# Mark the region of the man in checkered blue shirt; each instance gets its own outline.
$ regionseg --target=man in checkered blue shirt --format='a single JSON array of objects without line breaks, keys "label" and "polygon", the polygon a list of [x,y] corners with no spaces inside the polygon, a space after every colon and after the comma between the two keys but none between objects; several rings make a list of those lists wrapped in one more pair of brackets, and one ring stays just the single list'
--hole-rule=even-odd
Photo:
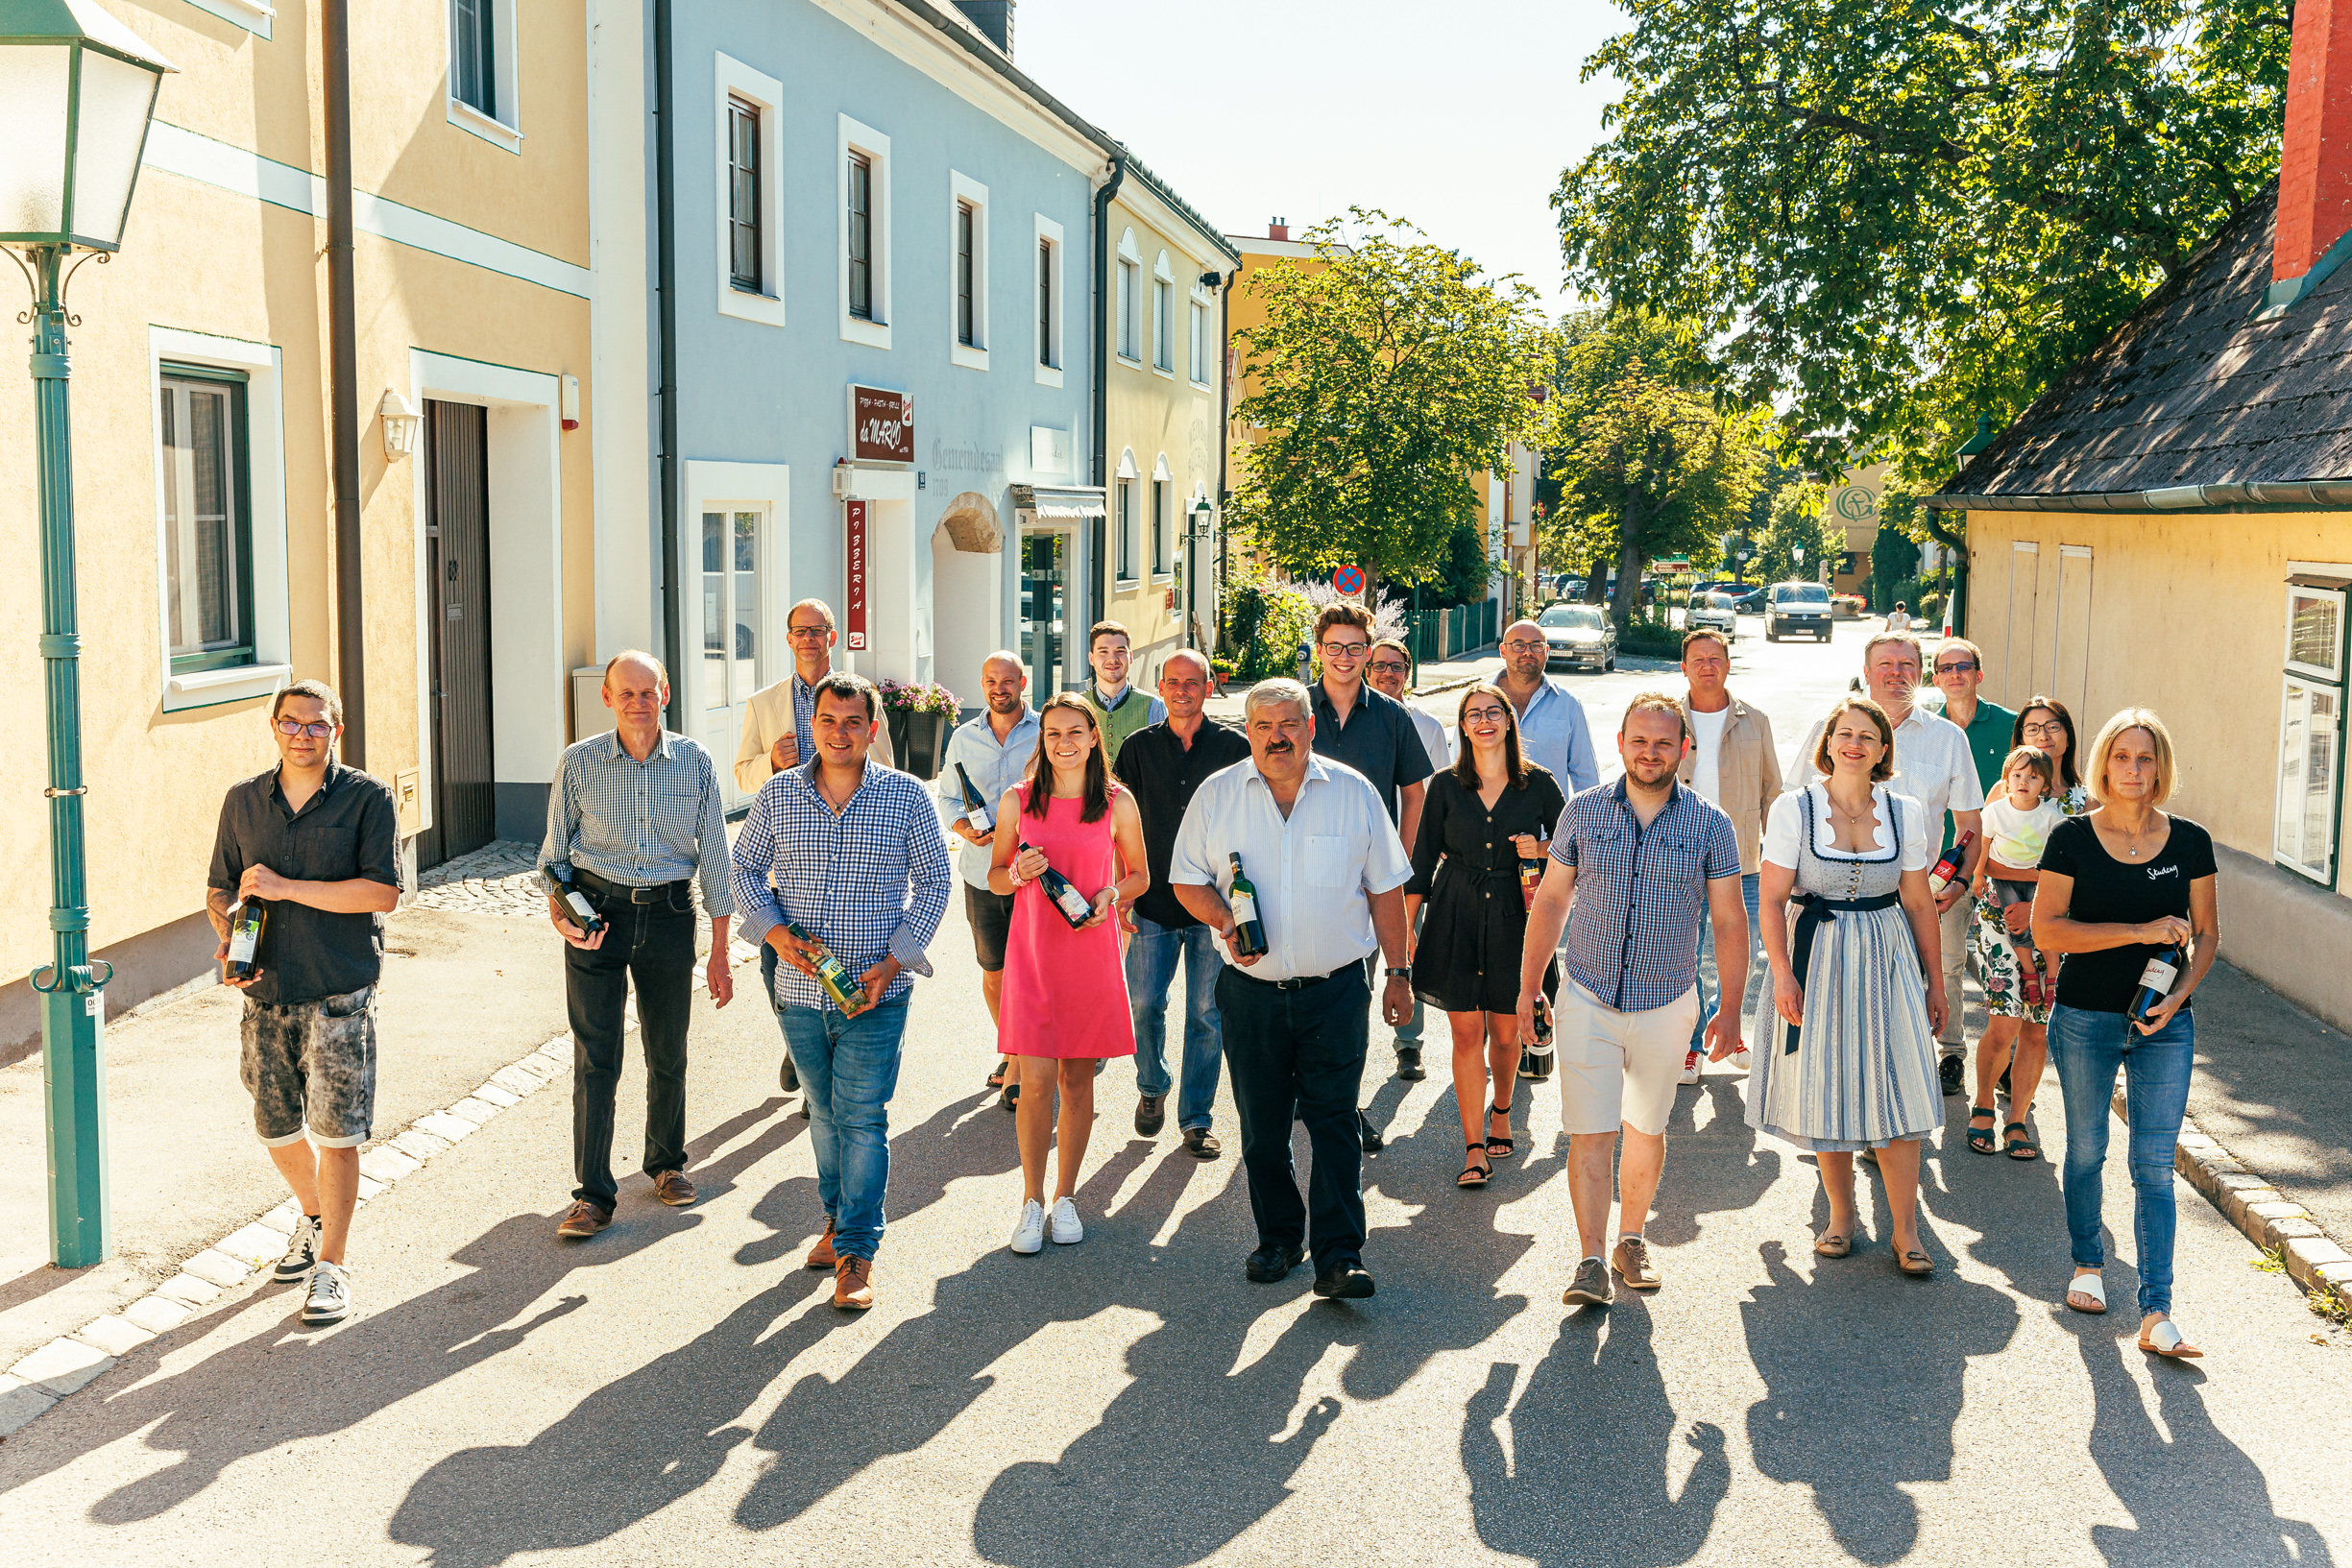
[{"label": "man in checkered blue shirt", "polygon": [[[775,968],[771,1001],[807,1096],[826,1228],[808,1256],[808,1266],[836,1271],[835,1306],[862,1311],[872,1305],[871,1267],[883,1231],[889,1158],[886,1109],[896,1085],[912,975],[931,976],[926,951],[944,912],[955,879],[945,838],[928,792],[918,781],[868,759],[882,712],[874,687],[855,675],[835,672],[813,686],[812,758],[767,780],[743,823],[734,852],[734,887],[745,938],[766,944],[784,961]],[[857,978],[863,1003],[845,1013],[815,978],[815,962],[828,951]],[[810,934],[806,941],[786,928],[788,922]]]},{"label": "man in checkered blue shirt", "polygon": [[[1661,1281],[1641,1233],[1662,1169],[1664,1134],[1699,1004],[1697,941],[1702,917],[1710,923],[1723,999],[1706,1032],[1717,1061],[1738,1049],[1748,934],[1736,832],[1725,811],[1676,780],[1680,762],[1691,744],[1685,716],[1672,696],[1646,692],[1632,700],[1616,737],[1625,772],[1619,782],[1581,791],[1569,801],[1552,839],[1551,859],[1528,919],[1522,954],[1519,1010],[1522,1037],[1531,1037],[1544,968],[1566,925],[1556,1053],[1564,1128],[1570,1136],[1569,1178],[1583,1258],[1564,1300],[1572,1305],[1608,1306],[1612,1298],[1612,1266],[1636,1290],[1655,1289]],[[1620,1238],[1607,1263],[1600,1252],[1608,1225],[1612,1158],[1622,1131]]]}]

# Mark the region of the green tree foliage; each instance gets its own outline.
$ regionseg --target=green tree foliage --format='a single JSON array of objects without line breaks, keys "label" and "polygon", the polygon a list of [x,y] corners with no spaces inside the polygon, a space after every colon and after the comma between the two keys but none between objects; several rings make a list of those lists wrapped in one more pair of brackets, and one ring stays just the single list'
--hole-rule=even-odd
[{"label": "green tree foliage", "polygon": [[1309,639],[1315,610],[1307,595],[1293,585],[1250,581],[1240,584],[1226,597],[1226,644],[1237,651],[1238,676],[1246,682],[1293,673],[1297,666],[1296,647]]},{"label": "green tree foliage", "polygon": [[1915,590],[1921,556],[1919,544],[1900,531],[1880,523],[1871,552],[1872,608],[1883,613],[1903,596],[1903,586],[1907,583]]},{"label": "green tree foliage", "polygon": [[1464,605],[1485,599],[1491,570],[1483,524],[1458,524],[1448,537],[1445,555],[1436,584],[1434,605]]},{"label": "green tree foliage", "polygon": [[[1814,580],[1822,564],[1844,551],[1845,538],[1843,526],[1824,517],[1826,493],[1818,482],[1801,478],[1783,485],[1772,497],[1769,518],[1758,537],[1758,556],[1754,564],[1759,580],[1766,583],[1796,579]],[[1795,551],[1804,550],[1803,565],[1799,564]]]},{"label": "green tree foliage", "polygon": [[1239,334],[1256,390],[1235,408],[1239,420],[1265,432],[1244,450],[1227,517],[1270,561],[1300,578],[1359,563],[1372,579],[1424,580],[1442,565],[1456,528],[1484,519],[1472,474],[1503,466],[1511,441],[1540,439],[1546,407],[1528,397],[1549,369],[1551,329],[1535,311],[1535,291],[1513,277],[1486,280],[1472,260],[1430,242],[1409,224],[1359,207],[1349,217],[1360,237],[1345,245],[1338,221],[1308,230],[1316,264],[1279,263],[1253,274],[1249,285],[1265,305],[1266,322]]},{"label": "green tree foliage", "polygon": [[2005,424],[2264,190],[2277,160],[2292,0],[1619,0],[1634,23],[1586,62],[1585,73],[1632,84],[1607,116],[1608,137],[1564,176],[1553,199],[1572,277],[1596,293],[1692,320],[1715,346],[1731,390],[1752,402],[1771,401],[1811,469],[1837,472],[1869,449],[1921,489],[1942,482],[1979,412]]}]

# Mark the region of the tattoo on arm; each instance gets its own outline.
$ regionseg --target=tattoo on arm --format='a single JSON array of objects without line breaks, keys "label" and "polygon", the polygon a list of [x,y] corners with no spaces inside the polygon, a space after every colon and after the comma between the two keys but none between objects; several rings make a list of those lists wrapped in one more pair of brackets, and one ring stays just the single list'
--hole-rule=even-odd
[{"label": "tattoo on arm", "polygon": [[208,888],[206,901],[206,912],[218,936],[227,937],[230,928],[229,908],[233,901],[229,891],[215,888]]}]

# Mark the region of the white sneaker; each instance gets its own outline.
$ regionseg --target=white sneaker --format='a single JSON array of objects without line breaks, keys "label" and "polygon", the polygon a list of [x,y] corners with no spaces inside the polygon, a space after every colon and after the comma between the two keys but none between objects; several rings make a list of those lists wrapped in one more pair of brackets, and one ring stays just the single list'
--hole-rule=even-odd
[{"label": "white sneaker", "polygon": [[1734,1051],[1729,1059],[1735,1072],[1748,1073],[1752,1068],[1751,1049],[1743,1048]]},{"label": "white sneaker", "polygon": [[1083,1241],[1084,1230],[1072,1197],[1064,1197],[1056,1201],[1051,1213],[1051,1226],[1052,1240],[1057,1244],[1076,1244]]},{"label": "white sneaker", "polygon": [[310,1274],[317,1262],[321,1242],[322,1225],[320,1219],[299,1216],[287,1249],[274,1269],[274,1281],[281,1284],[298,1282]]},{"label": "white sneaker", "polygon": [[1685,1060],[1678,1080],[1681,1085],[1690,1085],[1697,1084],[1701,1078],[1702,1054],[1699,1050],[1693,1049],[1686,1052]]},{"label": "white sneaker", "polygon": [[1030,1255],[1039,1252],[1042,1247],[1045,1223],[1045,1215],[1043,1205],[1033,1199],[1025,1203],[1009,1243],[1010,1248],[1015,1254]]},{"label": "white sneaker", "polygon": [[344,1266],[320,1259],[312,1268],[308,1294],[301,1315],[301,1322],[306,1326],[323,1326],[339,1322],[351,1315],[352,1308],[349,1286],[349,1270]]}]

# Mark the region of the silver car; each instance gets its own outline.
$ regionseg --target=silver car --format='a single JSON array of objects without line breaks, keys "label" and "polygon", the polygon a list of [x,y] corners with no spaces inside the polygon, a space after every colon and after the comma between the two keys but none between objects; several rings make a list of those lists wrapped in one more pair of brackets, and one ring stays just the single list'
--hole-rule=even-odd
[{"label": "silver car", "polygon": [[1544,609],[1536,619],[1547,641],[1547,665],[1564,663],[1571,666],[1602,671],[1614,670],[1617,639],[1612,622],[1601,608],[1578,604],[1555,604]]},{"label": "silver car", "polygon": [[1733,596],[1722,591],[1699,594],[1685,612],[1685,629],[1693,631],[1702,629],[1719,631],[1728,639],[1736,639],[1736,613]]},{"label": "silver car", "polygon": [[1831,592],[1825,585],[1812,582],[1786,582],[1774,585],[1767,593],[1765,640],[1774,642],[1789,635],[1807,635],[1826,642],[1832,637]]}]

